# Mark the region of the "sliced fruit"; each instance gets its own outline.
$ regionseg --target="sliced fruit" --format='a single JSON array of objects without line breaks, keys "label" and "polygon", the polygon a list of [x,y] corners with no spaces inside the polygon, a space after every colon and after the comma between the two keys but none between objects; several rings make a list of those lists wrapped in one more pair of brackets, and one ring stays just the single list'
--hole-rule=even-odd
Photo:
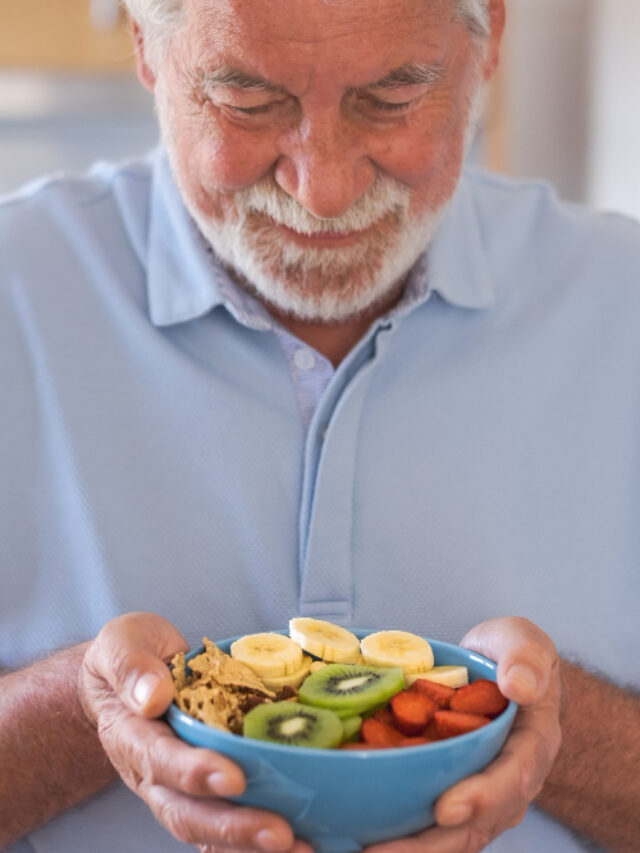
[{"label": "sliced fruit", "polygon": [[353,741],[359,733],[362,725],[363,720],[361,716],[357,715],[356,716],[348,717],[341,720],[344,729],[343,742]]},{"label": "sliced fruit", "polygon": [[398,666],[402,668],[405,675],[431,670],[434,661],[432,649],[427,641],[415,634],[408,632],[391,630],[373,633],[363,638],[360,644],[360,648],[367,664],[378,666]]},{"label": "sliced fruit", "polygon": [[485,716],[448,710],[438,711],[434,714],[435,727],[440,738],[445,738],[464,734],[475,730],[491,722],[489,718]]},{"label": "sliced fruit", "polygon": [[314,672],[322,668],[327,665],[327,662],[326,662],[322,660],[313,660],[310,667],[310,672]]},{"label": "sliced fruit", "polygon": [[446,685],[421,677],[412,683],[410,689],[425,694],[435,701],[439,709],[447,709],[451,698],[455,695],[456,691],[455,689]]},{"label": "sliced fruit", "polygon": [[298,688],[303,681],[311,671],[312,659],[309,655],[303,655],[303,662],[301,667],[291,674],[280,676],[274,676],[270,677],[266,676],[261,677],[262,682],[270,689],[278,691],[285,687]]},{"label": "sliced fruit", "polygon": [[289,625],[290,637],[307,652],[328,662],[356,663],[358,659],[360,650],[358,638],[351,632],[339,626],[329,622],[308,617],[298,617],[290,620]]},{"label": "sliced fruit", "polygon": [[300,687],[299,698],[301,703],[333,709],[341,718],[357,715],[383,705],[395,694],[404,688],[404,678],[401,668],[392,668],[332,663],[308,676]]},{"label": "sliced fruit", "polygon": [[288,675],[292,674],[302,666],[303,660],[303,653],[301,647],[287,636],[275,633],[258,633],[244,636],[232,643],[230,649],[231,657],[243,663],[261,678],[266,677],[270,678]]},{"label": "sliced fruit", "polygon": [[386,704],[385,706],[377,709],[371,716],[375,719],[382,721],[389,725],[393,725],[394,721],[393,714],[390,707]]},{"label": "sliced fruit", "polygon": [[339,745],[343,737],[343,725],[334,713],[325,709],[309,707],[289,702],[259,704],[247,714],[244,721],[243,733],[245,737],[282,744],[318,748],[332,748]]},{"label": "sliced fruit", "polygon": [[406,679],[409,686],[418,679],[425,679],[439,683],[456,689],[469,683],[467,667],[461,666],[448,665],[446,666],[436,666],[425,672],[418,674],[410,674]]},{"label": "sliced fruit", "polygon": [[399,746],[405,737],[393,727],[373,718],[363,720],[361,731],[361,737],[363,742],[372,746],[381,747],[394,747]]},{"label": "sliced fruit", "polygon": [[427,724],[433,717],[437,709],[436,702],[426,694],[411,690],[404,690],[392,697],[390,701],[395,728],[408,737],[413,737],[421,735]]},{"label": "sliced fruit", "polygon": [[480,679],[458,689],[450,701],[449,706],[451,710],[478,714],[490,717],[497,716],[505,710],[508,704],[507,698],[503,695],[495,682],[485,679]]},{"label": "sliced fruit", "polygon": [[399,745],[399,746],[403,747],[416,746],[428,744],[434,742],[434,740],[423,736],[417,736],[415,737],[407,737],[403,738]]}]

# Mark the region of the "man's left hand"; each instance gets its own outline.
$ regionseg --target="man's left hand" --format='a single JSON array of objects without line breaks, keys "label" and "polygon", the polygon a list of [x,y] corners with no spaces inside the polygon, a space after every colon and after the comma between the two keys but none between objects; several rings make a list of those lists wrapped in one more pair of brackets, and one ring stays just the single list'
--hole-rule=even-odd
[{"label": "man's left hand", "polygon": [[466,778],[441,796],[435,807],[436,826],[412,837],[369,847],[367,853],[472,853],[483,849],[498,835],[521,822],[531,801],[539,794],[556,758],[561,743],[560,714],[561,691],[558,656],[554,644],[546,634],[526,619],[511,617],[486,621],[468,632],[460,644],[498,662],[497,679],[503,695],[520,705],[511,733],[498,758],[482,772]]}]

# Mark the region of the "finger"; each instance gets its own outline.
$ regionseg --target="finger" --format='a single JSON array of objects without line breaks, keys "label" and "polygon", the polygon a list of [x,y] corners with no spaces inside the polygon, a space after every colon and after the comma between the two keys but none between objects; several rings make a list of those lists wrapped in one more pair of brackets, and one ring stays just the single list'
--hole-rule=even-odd
[{"label": "finger", "polygon": [[503,831],[514,823],[540,791],[555,759],[560,745],[561,735],[556,711],[552,703],[546,702],[538,706],[521,710],[518,714],[511,734],[498,758],[481,773],[469,777],[452,787],[439,798],[435,808],[436,821],[442,826],[448,826],[471,822],[483,831],[497,833]]},{"label": "finger", "polygon": [[[364,849],[363,853],[427,853],[462,853],[477,853],[486,848],[495,835],[488,834],[485,828],[469,825],[453,828],[433,827],[420,834],[393,842],[376,845]],[[518,824],[525,817],[526,812],[522,812],[508,829]]]},{"label": "finger", "polygon": [[294,843],[294,836],[290,826],[277,815],[256,809],[238,806],[215,799],[193,799],[161,786],[153,786],[145,792],[145,798],[156,818],[179,840],[188,844],[218,847],[226,849],[277,851],[290,851]]},{"label": "finger", "polygon": [[188,650],[188,643],[179,631],[165,619],[154,614],[140,613],[129,613],[115,619],[105,625],[87,651],[85,666],[96,677],[105,681],[132,712],[151,717],[160,716],[172,702],[174,692],[170,671],[164,661],[170,659],[176,652]]},{"label": "finger", "polygon": [[166,724],[160,721],[150,720],[125,712],[115,716],[108,715],[109,722],[99,727],[99,733],[102,741],[119,773],[132,790],[144,797],[145,790],[157,785],[194,796],[237,796],[243,793],[246,787],[245,778],[240,768],[226,757],[209,749],[192,747],[180,741]]},{"label": "finger", "polygon": [[[242,848],[233,848],[210,845],[198,845],[198,849],[199,853],[233,853],[234,850],[239,850]],[[290,853],[314,853],[313,848],[306,842],[300,839],[295,839],[293,846],[290,851]]]},{"label": "finger", "polygon": [[554,644],[546,634],[529,620],[518,617],[507,617],[484,622],[474,628],[465,635],[460,644],[498,662],[497,676],[498,684],[504,695],[522,705],[527,705],[538,701],[545,693],[558,665],[558,656]]}]

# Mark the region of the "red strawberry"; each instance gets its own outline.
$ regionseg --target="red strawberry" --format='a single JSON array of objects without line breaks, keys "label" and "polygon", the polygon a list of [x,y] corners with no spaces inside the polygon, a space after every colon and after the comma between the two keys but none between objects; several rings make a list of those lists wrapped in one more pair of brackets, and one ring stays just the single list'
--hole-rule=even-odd
[{"label": "red strawberry", "polygon": [[387,706],[378,709],[371,715],[373,719],[375,719],[385,723],[390,726],[393,726],[394,722],[393,715],[391,709]]},{"label": "red strawberry", "polygon": [[456,691],[454,688],[426,679],[418,679],[412,684],[410,689],[419,691],[432,698],[440,709],[444,709],[448,708],[451,697],[455,695]]},{"label": "red strawberry", "polygon": [[429,721],[433,716],[437,708],[435,701],[425,694],[415,690],[404,690],[393,696],[390,701],[395,728],[409,737],[421,734]]},{"label": "red strawberry", "polygon": [[509,701],[503,695],[495,682],[485,679],[481,679],[458,689],[450,701],[449,706],[451,710],[494,717],[505,711]]},{"label": "red strawberry", "polygon": [[389,747],[399,746],[403,738],[402,734],[390,725],[375,719],[372,717],[363,721],[360,732],[361,736],[363,742],[372,746]]},{"label": "red strawberry", "polygon": [[422,745],[434,742],[434,740],[423,736],[418,737],[409,737],[403,738],[399,745],[403,747]]},{"label": "red strawberry", "polygon": [[475,730],[491,722],[488,717],[469,713],[450,710],[442,710],[435,713],[434,717],[436,728],[440,737],[445,738],[464,734]]}]

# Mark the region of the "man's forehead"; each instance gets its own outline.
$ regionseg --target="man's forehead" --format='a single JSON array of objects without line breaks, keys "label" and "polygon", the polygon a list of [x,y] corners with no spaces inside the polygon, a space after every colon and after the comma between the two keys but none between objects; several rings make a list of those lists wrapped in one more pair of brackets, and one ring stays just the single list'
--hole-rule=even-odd
[{"label": "man's forehead", "polygon": [[188,0],[188,21],[185,36],[192,59],[199,69],[212,73],[222,68],[241,70],[252,76],[287,85],[279,76],[278,68],[286,69],[287,74],[304,74],[312,67],[314,75],[342,68],[357,71],[360,85],[365,85],[411,63],[441,64],[447,47],[452,20],[452,0]]}]

